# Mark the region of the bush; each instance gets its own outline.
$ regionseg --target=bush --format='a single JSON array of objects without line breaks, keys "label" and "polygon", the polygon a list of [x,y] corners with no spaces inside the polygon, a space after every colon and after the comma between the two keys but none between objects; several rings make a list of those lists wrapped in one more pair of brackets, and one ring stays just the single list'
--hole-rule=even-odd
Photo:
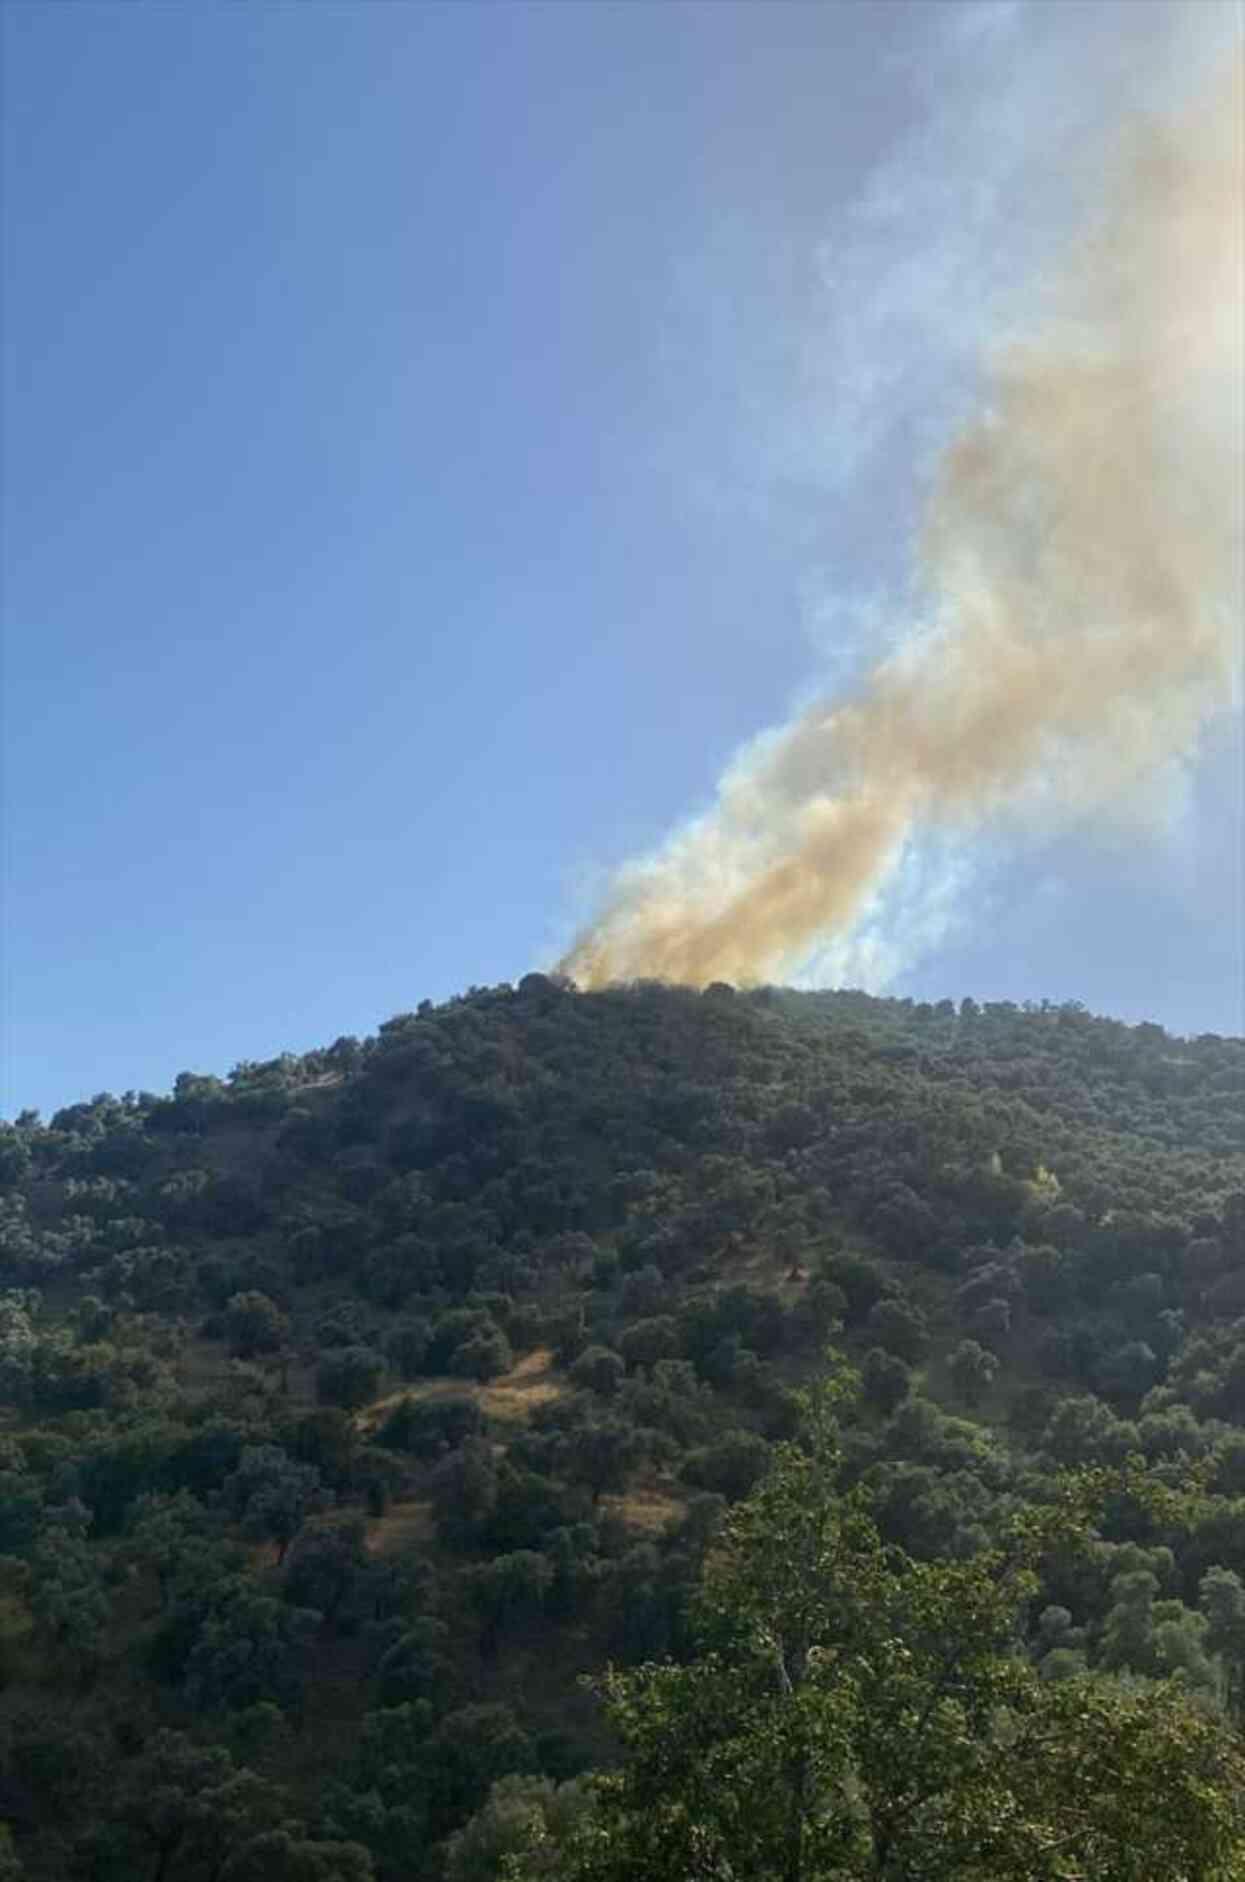
[{"label": "bush", "polygon": [[333,1350],[322,1358],[317,1371],[317,1397],[322,1404],[353,1410],[365,1405],[377,1396],[385,1375],[385,1361],[379,1353],[369,1347],[352,1346]]},{"label": "bush", "polygon": [[484,1427],[483,1413],[474,1399],[464,1396],[422,1401],[408,1396],[401,1398],[377,1432],[377,1440],[382,1446],[407,1453],[426,1461],[433,1460],[481,1433]]},{"label": "bush", "polygon": [[719,1494],[731,1501],[737,1501],[748,1495],[769,1467],[770,1451],[764,1439],[749,1430],[735,1430],[728,1433],[716,1443],[690,1453],[684,1463],[681,1474],[684,1481],[699,1489]]},{"label": "bush", "polygon": [[385,1341],[385,1354],[391,1366],[405,1381],[419,1376],[423,1369],[431,1339],[431,1325],[426,1319],[412,1318],[400,1321],[389,1331]]},{"label": "bush", "polygon": [[928,1350],[929,1338],[924,1315],[918,1307],[901,1299],[885,1299],[877,1301],[867,1315],[866,1324],[869,1332],[883,1348],[910,1364],[917,1364]]},{"label": "bush", "polygon": [[862,1388],[867,1402],[885,1415],[891,1414],[907,1396],[911,1388],[912,1378],[910,1369],[899,1357],[880,1348],[873,1348],[866,1355],[862,1368]]},{"label": "bush", "polygon": [[266,1294],[256,1291],[234,1293],[225,1306],[223,1325],[231,1350],[237,1357],[246,1358],[278,1350],[287,1338],[289,1329],[286,1317]]},{"label": "bush", "polygon": [[504,1333],[494,1325],[492,1332],[482,1330],[472,1335],[456,1349],[450,1362],[450,1371],[456,1376],[485,1381],[502,1375],[511,1370],[514,1363],[513,1351]]},{"label": "bush", "polygon": [[954,1388],[958,1396],[970,1407],[975,1407],[981,1403],[993,1382],[999,1366],[998,1358],[975,1341],[965,1340],[958,1345],[951,1357],[949,1369]]},{"label": "bush", "polygon": [[603,1346],[589,1346],[570,1367],[570,1381],[579,1389],[592,1391],[603,1397],[614,1397],[622,1382],[625,1371],[624,1361],[618,1354]]},{"label": "bush", "polygon": [[895,1293],[895,1285],[877,1264],[865,1257],[847,1252],[840,1252],[828,1256],[821,1262],[820,1277],[835,1284],[846,1298],[846,1324],[850,1327],[859,1325],[877,1302]]},{"label": "bush", "polygon": [[662,1315],[636,1321],[621,1333],[618,1340],[619,1350],[628,1369],[644,1368],[649,1370],[662,1361],[678,1359],[681,1349],[679,1326],[672,1316]]},{"label": "bush", "polygon": [[[430,1374],[454,1373],[468,1377],[488,1377],[509,1369],[513,1362],[513,1356],[503,1331],[490,1312],[481,1308],[457,1308],[440,1314],[432,1325],[431,1336],[423,1362],[423,1369]],[[457,1364],[457,1356],[464,1347],[472,1348],[473,1357]],[[505,1363],[492,1365],[490,1352]]]}]

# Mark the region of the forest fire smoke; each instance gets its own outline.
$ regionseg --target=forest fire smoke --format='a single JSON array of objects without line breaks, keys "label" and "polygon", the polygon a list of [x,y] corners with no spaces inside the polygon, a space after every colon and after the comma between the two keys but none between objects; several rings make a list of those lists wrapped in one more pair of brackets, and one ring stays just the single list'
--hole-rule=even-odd
[{"label": "forest fire smoke", "polygon": [[1122,135],[1099,217],[1047,287],[1037,329],[984,361],[979,411],[949,443],[938,467],[917,555],[927,617],[849,696],[822,700],[756,744],[725,775],[711,811],[617,877],[605,908],[559,964],[583,986],[648,976],[700,985],[719,978],[744,983],[789,971],[825,938],[846,932],[913,837],[979,828],[987,819],[1035,805],[1043,816],[1084,813],[1127,798],[1166,762],[1191,752],[1206,714],[1232,697],[1241,597],[1243,280],[1241,127],[1245,120],[1244,63],[1238,61],[1213,98],[1178,123],[1146,121]]}]

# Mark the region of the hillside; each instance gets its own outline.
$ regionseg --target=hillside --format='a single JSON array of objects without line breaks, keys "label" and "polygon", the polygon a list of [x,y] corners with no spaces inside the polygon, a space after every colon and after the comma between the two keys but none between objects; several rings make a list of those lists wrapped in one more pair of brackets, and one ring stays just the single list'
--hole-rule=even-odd
[{"label": "hillside", "polygon": [[763,1480],[775,1446],[801,1431],[803,1385],[849,1363],[862,1383],[841,1431],[844,1484],[866,1487],[883,1536],[919,1559],[969,1562],[1017,1509],[1042,1506],[1056,1470],[1144,1456],[1157,1483],[1198,1492],[1180,1523],[1112,1504],[1086,1552],[1045,1560],[1023,1647],[1050,1679],[1088,1667],[1137,1683],[1176,1674],[1193,1701],[1239,1725],[1245,1705],[1245,1293],[1245,1041],[1098,1020],[1075,1006],[927,1005],[842,993],[638,987],[587,994],[537,975],[387,1021],[374,1038],[177,1081],[172,1095],[104,1096],[0,1129],[0,1743],[13,1875],[163,1882],[405,1882],[497,1876],[499,1796],[574,1800],[577,1775],[616,1756],[616,1739],[581,1674],[692,1652],[689,1599],[725,1515]]}]

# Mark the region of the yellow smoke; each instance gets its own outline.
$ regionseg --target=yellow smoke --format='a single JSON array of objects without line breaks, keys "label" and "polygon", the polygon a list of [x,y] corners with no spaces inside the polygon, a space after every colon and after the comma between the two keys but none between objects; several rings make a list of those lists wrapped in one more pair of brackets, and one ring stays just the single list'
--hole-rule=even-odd
[{"label": "yellow smoke", "polygon": [[1049,288],[1046,313],[1031,335],[984,362],[981,408],[943,453],[918,553],[929,613],[898,654],[876,667],[850,697],[817,702],[728,771],[710,813],[676,834],[657,855],[620,872],[606,906],[559,965],[583,986],[649,976],[700,986],[718,978],[743,983],[789,971],[819,942],[847,931],[913,835],[960,830],[1035,803],[1047,814],[1081,812],[1127,798],[1167,761],[1191,751],[1206,715],[1231,697],[1242,599],[1242,356],[1245,350],[1244,60],[1211,97],[1182,121],[1133,125],[1118,145],[1103,210]]}]

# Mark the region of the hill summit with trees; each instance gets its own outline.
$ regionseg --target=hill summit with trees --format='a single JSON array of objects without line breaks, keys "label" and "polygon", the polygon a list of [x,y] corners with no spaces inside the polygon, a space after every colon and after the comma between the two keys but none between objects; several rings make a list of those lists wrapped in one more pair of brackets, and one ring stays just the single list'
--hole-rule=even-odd
[{"label": "hill summit with trees", "polygon": [[172,1093],[107,1095],[0,1127],[0,1879],[58,1882],[619,1882],[1233,1882],[1245,1860],[1245,1041],[1096,1019],[1075,1005],[928,1004],[851,994],[638,985],[589,993],[535,974],[388,1020],[373,1037],[176,1081]]}]

